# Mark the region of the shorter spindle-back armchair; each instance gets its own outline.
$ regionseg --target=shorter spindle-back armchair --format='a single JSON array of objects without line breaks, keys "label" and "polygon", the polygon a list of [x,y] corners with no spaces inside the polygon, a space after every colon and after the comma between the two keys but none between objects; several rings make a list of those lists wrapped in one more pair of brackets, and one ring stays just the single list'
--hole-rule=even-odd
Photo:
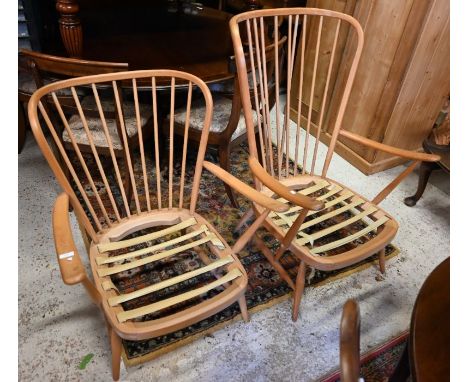
[{"label": "shorter spindle-back armchair", "polygon": [[[118,380],[120,373],[121,339],[141,340],[163,335],[194,324],[237,302],[244,320],[249,319],[244,294],[247,284],[247,274],[235,254],[249,241],[242,235],[232,249],[211,224],[198,214],[196,209],[203,166],[242,194],[276,211],[285,211],[287,206],[264,195],[244,184],[214,164],[204,161],[213,109],[212,99],[208,87],[199,78],[186,73],[168,70],[154,70],[117,73],[71,79],[47,85],[33,94],[28,109],[31,127],[38,144],[64,192],[56,200],[53,215],[53,230],[58,261],[63,281],[67,284],[83,284],[94,302],[104,313],[111,341],[113,379]],[[51,115],[63,123],[70,136],[74,134],[64,116],[57,92],[67,90],[74,94],[82,87],[91,89],[100,118],[93,128],[101,131],[108,144],[111,166],[105,166],[94,142],[86,116],[79,112],[81,122],[89,140],[90,152],[86,156],[78,145],[73,145],[73,153],[66,149],[52,121]],[[100,97],[101,89],[111,88],[121,130],[125,129],[122,101],[116,82],[129,83],[133,100],[133,112],[136,118],[138,144],[132,156],[126,134],[122,134],[124,155],[116,157]],[[189,163],[187,147],[188,135],[184,134],[182,147],[174,147],[174,104],[181,99],[186,103],[188,125],[190,121],[192,94],[196,87],[202,93],[204,102],[204,122],[195,163]],[[92,277],[88,277],[73,240],[68,213],[70,204],[90,240],[87,245]],[[151,103],[154,139],[143,139],[139,98],[148,90]],[[169,147],[164,151],[158,137],[160,128],[158,115],[164,102],[169,102],[168,129]],[[123,186],[122,168],[130,168],[131,195],[127,195]],[[59,150],[54,151],[45,135],[46,131]],[[165,267],[172,264],[176,271],[164,272]],[[77,110],[81,110],[80,99],[74,96]],[[59,162],[64,163],[70,176],[66,176]],[[146,83],[144,90],[139,85],[142,80]],[[170,84],[159,88],[158,83]],[[182,87],[186,92],[175,91]]]},{"label": "shorter spindle-back armchair", "polygon": [[[325,271],[339,269],[359,262],[378,253],[381,272],[385,272],[385,248],[396,235],[399,224],[378,205],[415,167],[421,161],[438,161],[438,156],[403,150],[379,143],[344,130],[341,125],[362,50],[364,38],[363,31],[357,20],[346,14],[322,9],[306,8],[290,8],[253,11],[234,16],[230,22],[250,152],[249,163],[257,190],[290,206],[286,213],[274,212],[255,203],[239,223],[239,228],[255,214],[256,218],[254,226],[263,226],[279,240],[279,247],[275,253],[255,234],[253,239],[272,265],[294,291],[293,320],[298,318],[299,305],[305,284],[306,266]],[[413,161],[402,173],[373,199],[369,200],[346,186],[326,177],[339,135],[340,136],[371,148],[407,158]],[[287,42],[284,66],[286,73],[284,101],[280,97],[279,87],[281,75],[279,49],[274,49],[275,107],[270,113],[270,96],[266,69],[264,33],[268,27],[277,46],[282,32],[286,30]],[[300,261],[295,283],[280,261],[288,250]],[[303,99],[311,100],[306,116],[294,130],[291,118],[293,105],[300,119],[303,111]],[[326,127],[331,135],[325,156],[319,156],[321,133]],[[253,73],[254,85],[262,89],[251,102],[248,73]],[[345,57],[341,63],[335,61],[338,43],[345,44]],[[314,57],[314,67],[307,70],[313,76],[305,75],[305,54]],[[343,91],[332,91],[332,77],[344,82]],[[335,113],[329,108],[331,96],[341,100]],[[297,97],[292,98],[293,72],[297,80]],[[323,160],[322,171],[316,172],[319,160]],[[259,143],[255,138],[254,126],[258,127]],[[246,31],[248,44],[245,40],[240,31]],[[256,119],[262,121],[257,126]]]}]

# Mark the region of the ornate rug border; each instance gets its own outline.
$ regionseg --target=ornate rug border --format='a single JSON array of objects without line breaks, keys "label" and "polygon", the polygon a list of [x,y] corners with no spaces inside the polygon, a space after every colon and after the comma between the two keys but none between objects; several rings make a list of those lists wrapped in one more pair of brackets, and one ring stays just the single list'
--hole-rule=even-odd
[{"label": "ornate rug border", "polygon": [[[362,365],[378,357],[389,349],[396,346],[400,345],[402,342],[407,340],[409,336],[409,330],[405,330],[396,336],[381,344],[376,346],[365,353],[360,357],[360,364]],[[335,382],[339,379],[340,375],[340,368],[333,370],[330,372],[319,378],[316,382]]]},{"label": "ornate rug border", "polygon": [[[240,312],[239,314],[230,319],[213,326],[202,332],[194,334],[163,347],[152,352],[135,358],[129,359],[124,349],[122,349],[122,358],[126,367],[133,367],[157,358],[162,355],[193,342],[198,339],[215,332],[237,321],[241,320]],[[378,260],[374,260],[365,263],[357,267],[327,278],[313,286],[315,287],[319,287],[348,276],[354,273],[360,272],[373,266],[378,267]],[[249,309],[250,314],[256,313],[268,308],[290,298],[292,294],[292,290],[291,292]],[[392,244],[394,248],[394,251],[386,256],[386,260],[393,258],[400,254],[400,249]]]}]

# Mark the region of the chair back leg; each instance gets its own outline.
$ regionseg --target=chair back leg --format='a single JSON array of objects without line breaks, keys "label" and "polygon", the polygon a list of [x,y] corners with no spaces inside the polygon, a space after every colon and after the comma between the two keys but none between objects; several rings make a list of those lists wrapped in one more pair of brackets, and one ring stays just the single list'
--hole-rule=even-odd
[{"label": "chair back leg", "polygon": [[[218,151],[220,166],[229,173],[231,173],[230,168],[231,167],[230,162],[230,144],[219,146]],[[235,195],[231,188],[228,184],[224,183],[225,189],[228,197],[231,203],[234,208],[239,208],[239,204]]]},{"label": "chair back leg", "polygon": [[249,320],[249,316],[246,302],[245,295],[244,293],[238,301],[241,312],[242,317],[245,322],[248,322]]}]

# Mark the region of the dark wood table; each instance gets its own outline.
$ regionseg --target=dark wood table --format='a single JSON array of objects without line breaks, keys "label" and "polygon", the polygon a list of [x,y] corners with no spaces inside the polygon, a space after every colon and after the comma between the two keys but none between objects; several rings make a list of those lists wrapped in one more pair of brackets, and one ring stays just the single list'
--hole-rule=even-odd
[{"label": "dark wood table", "polygon": [[208,83],[221,81],[233,78],[231,58],[233,52],[229,24],[232,14],[197,4],[181,8],[170,7],[167,2],[139,2],[137,7],[133,2],[114,3],[108,0],[93,2],[82,0],[57,0],[56,7],[60,14],[59,27],[64,47],[63,55],[98,61],[125,62],[129,64],[129,70],[152,69],[172,69],[185,71],[194,74]]},{"label": "dark wood table", "polygon": [[389,382],[405,381],[411,372],[412,381],[427,382],[444,382],[450,380],[450,258],[446,258],[428,277],[420,290],[413,309],[408,343],[402,358]]}]

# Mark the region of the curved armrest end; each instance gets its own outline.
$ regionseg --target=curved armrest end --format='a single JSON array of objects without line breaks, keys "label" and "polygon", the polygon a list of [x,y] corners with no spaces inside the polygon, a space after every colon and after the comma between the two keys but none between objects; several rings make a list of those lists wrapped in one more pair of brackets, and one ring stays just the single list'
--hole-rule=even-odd
[{"label": "curved armrest end", "polygon": [[214,175],[233,188],[238,192],[246,197],[250,200],[270,210],[277,212],[285,212],[289,209],[288,205],[287,205],[269,197],[246,184],[227,172],[223,169],[215,164],[207,161],[203,161],[203,166]]},{"label": "curved armrest end", "polygon": [[371,148],[381,151],[404,158],[417,161],[432,162],[437,162],[441,160],[440,156],[435,154],[431,154],[397,148],[392,146],[381,143],[375,141],[359,135],[344,130],[340,130],[340,135]]},{"label": "curved armrest end", "polygon": [[60,267],[60,270],[64,283],[68,285],[73,285],[81,282],[87,277],[73,238],[70,223],[68,212],[69,206],[69,198],[66,193],[62,193],[57,197],[53,211],[53,232],[58,262]]},{"label": "curved armrest end", "polygon": [[250,168],[256,178],[258,178],[262,183],[276,194],[305,209],[316,211],[320,210],[324,208],[324,202],[323,202],[311,197],[297,193],[292,193],[290,189],[285,186],[265,171],[261,164],[260,164],[256,158],[250,156],[248,160]]}]

